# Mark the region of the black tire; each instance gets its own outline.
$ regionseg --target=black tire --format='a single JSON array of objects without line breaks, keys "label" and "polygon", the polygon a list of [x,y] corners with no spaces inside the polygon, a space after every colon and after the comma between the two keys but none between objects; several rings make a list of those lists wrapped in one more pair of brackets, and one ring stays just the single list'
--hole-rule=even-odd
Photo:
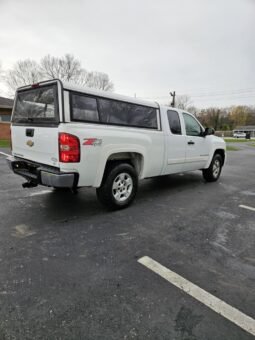
[{"label": "black tire", "polygon": [[204,179],[208,182],[214,182],[218,180],[220,176],[223,164],[223,160],[221,155],[216,153],[214,156],[208,169],[203,169],[203,175]]},{"label": "black tire", "polygon": [[[109,209],[112,210],[122,209],[128,207],[133,201],[136,195],[138,187],[138,177],[134,167],[127,163],[116,163],[114,164],[109,164],[107,167],[101,186],[97,190],[97,196],[100,202]],[[119,195],[119,199],[115,198]],[[126,183],[119,183],[124,182]]]}]

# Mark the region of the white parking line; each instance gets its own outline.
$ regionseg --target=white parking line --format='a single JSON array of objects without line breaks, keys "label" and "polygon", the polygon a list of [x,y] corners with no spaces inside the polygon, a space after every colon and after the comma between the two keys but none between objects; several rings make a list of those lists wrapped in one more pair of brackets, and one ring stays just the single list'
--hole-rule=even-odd
[{"label": "white parking line", "polygon": [[253,207],[248,206],[244,205],[239,205],[240,208],[243,208],[248,210],[255,211],[255,208]]},{"label": "white parking line", "polygon": [[208,307],[217,313],[221,315],[249,333],[255,336],[255,320],[236,309],[218,298],[207,292],[198,286],[194,284],[150,258],[151,257],[144,256],[138,260],[138,262],[154,272],[172,284],[188,294]]},{"label": "white parking line", "polygon": [[52,190],[41,190],[43,191],[32,193],[28,196],[30,197],[37,196],[47,194],[52,192]]},{"label": "white parking line", "polygon": [[9,156],[11,155],[3,152],[0,152],[0,154],[8,157]]}]

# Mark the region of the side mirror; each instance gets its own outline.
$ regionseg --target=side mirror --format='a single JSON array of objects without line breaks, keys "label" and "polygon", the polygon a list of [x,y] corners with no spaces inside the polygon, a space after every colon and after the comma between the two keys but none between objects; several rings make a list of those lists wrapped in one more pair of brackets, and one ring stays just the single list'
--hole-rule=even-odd
[{"label": "side mirror", "polygon": [[206,127],[204,132],[203,135],[204,137],[208,135],[214,135],[215,131],[214,128],[210,128]]}]

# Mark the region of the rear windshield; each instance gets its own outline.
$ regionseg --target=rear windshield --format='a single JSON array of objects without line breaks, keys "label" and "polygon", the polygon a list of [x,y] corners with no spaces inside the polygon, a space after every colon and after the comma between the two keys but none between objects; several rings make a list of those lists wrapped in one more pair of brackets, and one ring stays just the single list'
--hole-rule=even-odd
[{"label": "rear windshield", "polygon": [[17,92],[16,102],[12,118],[13,123],[31,124],[50,123],[55,124],[59,122],[58,108],[57,91],[57,85],[51,85],[49,86],[45,86],[34,89],[31,89]]}]

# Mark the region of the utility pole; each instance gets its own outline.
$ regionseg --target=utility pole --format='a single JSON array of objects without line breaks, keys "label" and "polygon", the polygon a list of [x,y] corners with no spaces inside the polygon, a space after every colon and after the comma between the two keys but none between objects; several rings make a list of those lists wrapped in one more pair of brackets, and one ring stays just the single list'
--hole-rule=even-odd
[{"label": "utility pole", "polygon": [[171,94],[170,95],[172,98],[171,106],[174,107],[175,107],[175,102],[176,92],[174,91],[169,93]]}]

